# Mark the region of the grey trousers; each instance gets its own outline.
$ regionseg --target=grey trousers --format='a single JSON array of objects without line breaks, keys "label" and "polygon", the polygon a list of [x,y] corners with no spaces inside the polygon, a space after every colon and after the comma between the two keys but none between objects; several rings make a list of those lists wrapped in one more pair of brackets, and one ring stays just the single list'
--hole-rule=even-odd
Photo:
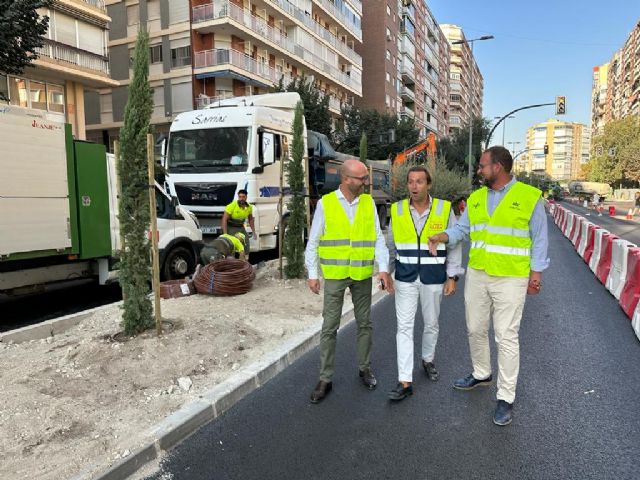
[{"label": "grey trousers", "polygon": [[372,328],[370,316],[371,308],[371,300],[372,278],[358,281],[349,278],[342,280],[325,280],[323,306],[323,321],[320,344],[321,365],[320,370],[320,380],[331,382],[334,373],[335,355],[337,334],[341,317],[345,291],[349,287],[352,297],[357,328],[357,353],[359,370],[363,370],[370,367],[370,360],[372,340]]}]

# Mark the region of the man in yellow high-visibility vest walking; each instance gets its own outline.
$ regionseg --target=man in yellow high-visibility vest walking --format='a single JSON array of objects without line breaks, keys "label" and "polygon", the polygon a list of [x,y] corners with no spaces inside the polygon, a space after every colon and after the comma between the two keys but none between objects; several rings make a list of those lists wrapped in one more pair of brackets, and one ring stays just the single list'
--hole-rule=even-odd
[{"label": "man in yellow high-visibility vest walking", "polygon": [[393,293],[392,280],[388,273],[389,254],[372,197],[364,193],[364,186],[369,182],[369,174],[365,165],[357,160],[347,160],[341,166],[341,183],[338,189],[322,197],[316,208],[305,253],[305,263],[308,273],[308,286],[313,293],[320,294],[318,263],[321,267],[324,283],[323,321],[320,344],[321,361],[319,381],[311,395],[311,403],[321,402],[331,390],[334,369],[337,332],[340,322],[345,291],[349,288],[352,298],[357,329],[357,352],[360,379],[368,389],[376,388],[377,382],[372,370],[370,358],[372,339],[372,329],[370,317],[371,305],[372,281],[375,260],[379,267],[379,278],[384,288]]},{"label": "man in yellow high-visibility vest walking", "polygon": [[456,226],[431,237],[428,244],[433,255],[439,243],[454,245],[463,239],[470,238],[471,244],[465,288],[466,323],[473,370],[471,374],[454,382],[454,389],[469,390],[492,382],[492,375],[488,334],[490,322],[492,317],[498,351],[497,403],[493,419],[494,423],[501,426],[511,423],[519,368],[519,329],[527,293],[539,293],[542,271],[548,267],[549,261],[547,256],[548,242],[547,221],[540,190],[516,180],[511,174],[513,161],[508,149],[496,145],[483,152],[478,165],[478,172],[486,185],[471,194],[466,209]]}]

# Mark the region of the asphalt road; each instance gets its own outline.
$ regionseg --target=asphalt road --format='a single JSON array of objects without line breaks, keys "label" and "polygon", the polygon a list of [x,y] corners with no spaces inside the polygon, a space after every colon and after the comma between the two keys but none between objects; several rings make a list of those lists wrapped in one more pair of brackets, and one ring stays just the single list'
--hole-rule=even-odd
[{"label": "asphalt road", "polygon": [[583,216],[593,223],[599,225],[622,238],[640,246],[640,216],[635,216],[633,220],[626,220],[624,217],[626,211],[617,209],[618,216],[614,217],[609,216],[605,207],[605,212],[600,216],[592,209],[587,209],[580,205],[573,204],[569,202],[560,202],[559,205]]},{"label": "asphalt road", "polygon": [[387,298],[373,309],[375,343],[372,362],[380,383],[376,391],[368,391],[358,382],[355,355],[355,329],[352,324],[339,334],[334,392],[320,405],[311,405],[307,399],[317,379],[318,349],[312,352],[179,445],[163,462],[162,471],[149,478],[179,480],[278,479],[637,479],[640,454],[640,343],[616,301],[599,282],[554,225],[550,221],[550,269],[544,276],[542,294],[527,301],[521,331],[521,367],[513,425],[498,428],[491,422],[495,403],[495,386],[464,393],[451,388],[453,380],[471,371],[464,322],[462,287],[454,298],[445,300],[440,321],[440,338],[436,359],[441,375],[437,383],[428,382],[422,371],[415,370],[414,396],[394,405],[387,400],[387,392],[396,384],[395,347],[395,313],[392,299]]}]

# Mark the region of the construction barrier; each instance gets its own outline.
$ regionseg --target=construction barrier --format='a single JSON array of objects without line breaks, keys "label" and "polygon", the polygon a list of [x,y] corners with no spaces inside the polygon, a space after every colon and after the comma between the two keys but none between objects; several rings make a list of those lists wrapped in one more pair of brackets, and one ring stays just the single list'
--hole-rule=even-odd
[{"label": "construction barrier", "polygon": [[619,237],[611,233],[605,233],[602,237],[602,244],[600,254],[600,258],[595,272],[596,276],[601,283],[605,284],[611,268],[612,248],[613,241],[619,238]]},{"label": "construction barrier", "polygon": [[592,257],[595,245],[595,231],[602,229],[598,225],[592,224],[587,227],[588,234],[587,232],[587,238],[583,256],[584,261],[589,264]]},{"label": "construction barrier", "polygon": [[591,270],[595,273],[600,259],[600,255],[602,243],[602,238],[605,233],[609,233],[608,231],[603,229],[595,230],[594,246],[593,253],[589,262],[589,266]]},{"label": "construction barrier", "polygon": [[588,235],[589,226],[593,224],[585,219],[581,224],[580,238],[579,242],[577,246],[577,251],[580,256],[584,259],[584,253],[587,245]]},{"label": "construction barrier", "polygon": [[583,216],[577,216],[575,219],[570,238],[570,240],[576,249],[577,249],[579,242],[581,237],[582,225],[586,220]]},{"label": "construction barrier", "polygon": [[638,303],[632,319],[632,326],[635,333],[639,340],[640,340],[640,303]]},{"label": "construction barrier", "polygon": [[625,283],[620,295],[619,304],[631,320],[638,305],[638,301],[640,297],[640,248],[628,248],[627,269]]},{"label": "construction barrier", "polygon": [[567,212],[567,217],[564,230],[563,233],[565,237],[569,237],[571,233],[576,215],[572,212]]},{"label": "construction barrier", "polygon": [[611,268],[605,284],[606,287],[615,298],[619,300],[621,291],[623,289],[627,271],[627,260],[629,247],[630,248],[636,247],[636,245],[624,239],[617,239],[613,241],[612,249]]}]

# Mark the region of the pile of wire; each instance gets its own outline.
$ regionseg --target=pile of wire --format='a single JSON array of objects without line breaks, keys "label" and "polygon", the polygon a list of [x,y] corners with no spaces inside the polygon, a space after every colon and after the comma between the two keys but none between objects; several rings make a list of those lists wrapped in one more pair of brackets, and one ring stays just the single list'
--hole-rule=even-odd
[{"label": "pile of wire", "polygon": [[206,294],[220,296],[230,296],[244,294],[251,290],[253,281],[255,278],[255,272],[252,266],[247,262],[236,259],[225,259],[207,265],[199,269],[193,279],[196,290],[201,294]]}]

